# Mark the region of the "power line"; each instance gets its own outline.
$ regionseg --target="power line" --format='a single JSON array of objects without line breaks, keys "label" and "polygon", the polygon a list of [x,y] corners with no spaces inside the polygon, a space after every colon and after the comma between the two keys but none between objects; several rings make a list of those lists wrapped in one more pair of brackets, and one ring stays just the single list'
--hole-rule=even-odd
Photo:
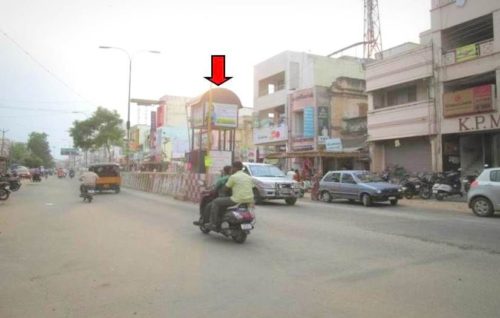
[{"label": "power line", "polygon": [[87,113],[87,112],[79,110],[68,110],[58,109],[42,108],[38,108],[20,107],[8,106],[0,105],[0,108],[6,109],[10,109],[26,111],[41,111],[48,112],[67,113]]},{"label": "power line", "polygon": [[41,68],[51,76],[59,82],[76,95],[86,102],[95,106],[95,105],[80,94],[63,80],[54,73],[40,62],[29,52],[23,47],[13,38],[3,30],[1,29],[0,28],[0,32],[19,49]]}]

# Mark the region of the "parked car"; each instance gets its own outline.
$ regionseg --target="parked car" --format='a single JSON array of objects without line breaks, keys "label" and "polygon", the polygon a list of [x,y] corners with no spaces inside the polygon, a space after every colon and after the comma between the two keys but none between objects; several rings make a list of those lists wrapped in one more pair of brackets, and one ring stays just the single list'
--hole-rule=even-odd
[{"label": "parked car", "polygon": [[12,170],[13,174],[14,174],[21,178],[26,179],[31,179],[31,176],[30,169],[24,166],[17,166]]},{"label": "parked car", "polygon": [[470,186],[470,190],[467,194],[468,205],[477,216],[484,217],[488,217],[493,215],[495,211],[500,211],[500,168],[491,168],[483,170],[483,171]]},{"label": "parked car", "polygon": [[401,186],[383,181],[380,177],[368,171],[356,170],[348,171],[331,171],[326,174],[320,182],[320,186],[319,191],[321,200],[325,202],[330,202],[335,199],[346,199],[352,202],[357,201],[361,201],[364,206],[369,206],[374,202],[378,202],[389,201],[391,205],[396,205],[403,195]]},{"label": "parked car", "polygon": [[255,203],[261,203],[266,200],[284,199],[287,205],[294,205],[301,194],[301,188],[298,182],[291,180],[286,177],[285,173],[275,166],[270,164],[244,162],[244,172],[249,174],[253,179],[255,187],[254,188]]}]

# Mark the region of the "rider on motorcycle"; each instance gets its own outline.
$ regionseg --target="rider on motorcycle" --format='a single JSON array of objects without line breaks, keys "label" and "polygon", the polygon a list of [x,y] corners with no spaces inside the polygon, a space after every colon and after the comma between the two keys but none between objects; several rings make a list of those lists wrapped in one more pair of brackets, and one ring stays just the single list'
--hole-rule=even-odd
[{"label": "rider on motorcycle", "polygon": [[253,186],[253,181],[250,176],[242,171],[244,165],[239,161],[235,161],[232,165],[233,174],[228,178],[225,188],[231,189],[232,193],[231,197],[221,197],[217,198],[212,202],[212,206],[210,210],[210,223],[207,227],[213,230],[217,230],[218,220],[218,215],[224,211],[228,207],[242,203],[254,203]]},{"label": "rider on motorcycle", "polygon": [[94,172],[90,170],[85,172],[84,172],[79,179],[79,180],[83,182],[81,183],[80,188],[81,193],[87,193],[89,189],[94,189],[96,185],[96,182],[99,176]]}]

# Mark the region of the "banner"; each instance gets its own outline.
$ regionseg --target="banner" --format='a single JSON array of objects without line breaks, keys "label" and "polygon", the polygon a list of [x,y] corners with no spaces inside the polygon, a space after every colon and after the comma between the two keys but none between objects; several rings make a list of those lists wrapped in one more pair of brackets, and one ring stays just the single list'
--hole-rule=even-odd
[{"label": "banner", "polygon": [[494,98],[493,94],[494,90],[494,85],[488,84],[490,85],[484,85],[448,93],[444,93],[443,98],[443,115],[445,118],[454,117],[462,115],[481,113],[493,111],[494,109]]},{"label": "banner", "polygon": [[315,136],[314,121],[314,109],[312,106],[308,106],[304,108],[304,120],[303,137],[306,138],[312,138]]},{"label": "banner", "polygon": [[235,128],[238,126],[238,106],[233,104],[229,104],[213,103],[212,125],[216,127]]},{"label": "banner", "polygon": [[253,131],[254,136],[253,137],[254,144],[258,144],[279,141],[283,141],[288,140],[288,125],[283,125],[278,127],[272,127],[254,128]]},{"label": "banner", "polygon": [[318,123],[317,127],[318,129],[317,133],[318,137],[318,144],[324,144],[327,139],[329,138],[330,132],[329,125],[330,127],[329,107],[327,106],[318,106],[317,109],[318,109],[318,113],[317,117]]},{"label": "banner", "polygon": [[479,56],[476,44],[470,44],[456,49],[456,56],[455,61],[457,62],[461,62],[469,60],[474,59]]}]

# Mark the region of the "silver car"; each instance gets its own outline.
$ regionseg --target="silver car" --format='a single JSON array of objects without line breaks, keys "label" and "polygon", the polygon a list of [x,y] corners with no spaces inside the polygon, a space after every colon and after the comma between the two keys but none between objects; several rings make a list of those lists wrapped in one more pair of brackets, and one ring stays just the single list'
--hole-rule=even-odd
[{"label": "silver car", "polygon": [[257,204],[261,203],[265,200],[278,199],[284,199],[287,205],[294,205],[301,194],[301,189],[299,183],[293,180],[288,179],[282,171],[274,165],[261,163],[254,163],[244,162],[244,172],[251,175],[255,186],[254,189],[254,197]]},{"label": "silver car", "polygon": [[471,185],[467,197],[469,206],[476,215],[482,217],[488,217],[493,215],[495,211],[500,211],[500,168],[490,168],[484,170]]},{"label": "silver car", "polygon": [[396,205],[403,195],[402,188],[398,185],[385,182],[379,177],[367,171],[355,170],[350,171],[330,171],[321,180],[319,189],[320,199],[325,202],[330,202],[334,199],[347,199],[352,202],[357,201],[361,201],[364,206],[369,206],[374,202],[389,201],[391,205]]}]

